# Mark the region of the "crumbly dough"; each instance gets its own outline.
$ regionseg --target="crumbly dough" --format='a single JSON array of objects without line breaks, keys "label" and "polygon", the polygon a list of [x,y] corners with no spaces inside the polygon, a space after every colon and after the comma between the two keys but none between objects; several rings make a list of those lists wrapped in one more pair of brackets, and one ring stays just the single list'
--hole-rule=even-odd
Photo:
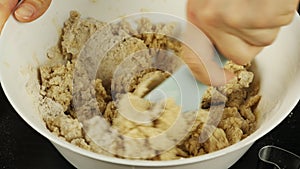
[{"label": "crumbly dough", "polygon": [[[258,83],[254,83],[254,73],[249,71],[250,65],[242,66],[229,62],[225,65],[225,69],[233,72],[236,76],[230,83],[219,87],[209,87],[203,96],[201,107],[197,112],[180,113],[180,107],[171,99],[164,100],[158,103],[152,103],[141,98],[173,73],[182,63],[169,57],[168,52],[162,52],[169,50],[180,56],[181,52],[181,44],[177,41],[166,36],[174,33],[175,24],[153,24],[148,20],[144,18],[138,21],[138,26],[136,30],[132,28],[128,22],[122,22],[117,25],[112,25],[107,33],[111,38],[112,43],[119,41],[102,59],[95,77],[90,77],[89,73],[93,67],[85,69],[79,66],[82,70],[74,74],[82,47],[94,33],[105,28],[106,24],[91,18],[82,19],[78,12],[72,11],[69,18],[65,23],[60,40],[58,45],[50,49],[48,54],[49,62],[39,68],[40,80],[40,111],[47,128],[55,135],[77,146],[90,151],[120,158],[154,160],[170,160],[191,157],[201,155],[222,149],[240,141],[255,131],[256,127],[256,118],[255,109],[260,99]],[[154,55],[158,62],[154,65],[150,62]],[[122,39],[118,38],[121,33],[131,38]],[[95,60],[86,59],[89,65],[94,65]],[[211,124],[212,120],[220,120],[217,125]],[[138,56],[141,59],[136,59],[137,55],[131,55],[141,51]],[[136,67],[138,69],[127,69],[126,66]],[[81,77],[74,80],[77,82],[73,83],[75,75]],[[212,116],[221,112],[220,117]]]}]

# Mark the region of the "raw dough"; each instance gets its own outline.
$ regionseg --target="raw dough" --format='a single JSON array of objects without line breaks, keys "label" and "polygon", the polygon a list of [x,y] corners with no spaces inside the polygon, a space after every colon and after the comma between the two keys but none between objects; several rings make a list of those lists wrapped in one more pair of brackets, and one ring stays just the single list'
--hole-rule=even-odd
[{"label": "raw dough", "polygon": [[[72,11],[69,18],[65,23],[59,44],[51,49],[48,54],[50,61],[39,68],[40,78],[40,111],[47,128],[54,134],[67,141],[84,149],[110,156],[115,156],[121,158],[155,160],[171,160],[196,156],[219,150],[238,142],[254,132],[256,128],[256,121],[255,108],[261,98],[258,94],[259,87],[258,83],[253,83],[254,75],[249,69],[251,65],[239,66],[229,61],[224,68],[236,73],[236,78],[226,85],[219,87],[209,87],[202,99],[201,108],[196,112],[180,113],[180,107],[176,105],[171,98],[158,103],[152,103],[141,98],[170,75],[181,63],[166,57],[162,50],[170,50],[180,56],[181,46],[179,42],[164,35],[172,34],[176,24],[153,24],[145,18],[140,20],[137,30],[132,29],[126,21],[118,25],[113,25],[108,33],[113,41],[120,40],[119,34],[128,35],[132,38],[125,39],[113,47],[103,58],[95,77],[90,77],[87,70],[74,74],[80,53],[83,46],[94,33],[106,26],[106,24],[91,18],[82,19],[78,12]],[[213,109],[217,110],[224,102],[225,107],[219,123],[215,126],[208,122]],[[137,63],[141,69],[126,72],[120,64],[128,65]],[[160,61],[154,68],[147,68],[153,55]],[[128,55],[143,50],[140,61]],[[168,73],[157,68],[165,67],[168,61]],[[73,83],[75,75],[80,76],[79,83]],[[144,31],[151,31],[155,34],[138,34]],[[86,63],[95,64],[92,59]],[[207,137],[203,142],[198,139]],[[74,103],[77,98],[82,101]],[[93,131],[93,127],[100,129]],[[118,80],[112,81],[113,77]]]}]

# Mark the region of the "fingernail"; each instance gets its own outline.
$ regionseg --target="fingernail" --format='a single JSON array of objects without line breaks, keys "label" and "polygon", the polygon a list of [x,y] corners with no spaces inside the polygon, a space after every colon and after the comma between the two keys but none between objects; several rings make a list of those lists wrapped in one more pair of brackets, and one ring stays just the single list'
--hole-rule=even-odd
[{"label": "fingernail", "polygon": [[15,12],[15,14],[19,17],[23,18],[24,19],[29,19],[32,15],[33,17],[34,11],[35,10],[33,6],[29,4],[23,4],[25,5],[21,5]]}]

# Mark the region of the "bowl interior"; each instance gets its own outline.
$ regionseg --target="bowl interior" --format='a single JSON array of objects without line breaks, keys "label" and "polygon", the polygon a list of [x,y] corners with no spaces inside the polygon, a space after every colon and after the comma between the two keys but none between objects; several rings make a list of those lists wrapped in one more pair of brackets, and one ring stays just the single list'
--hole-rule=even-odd
[{"label": "bowl interior", "polygon": [[[118,17],[133,13],[146,11],[157,12],[164,12],[185,18],[185,5],[186,1],[182,0],[175,3],[173,0],[145,0],[141,2],[140,0],[128,0],[124,1],[116,0],[98,0],[94,1],[88,0],[82,0],[78,1],[70,0],[64,0],[62,1],[53,1],[51,6],[45,15],[39,19],[29,24],[22,24],[17,22],[11,17],[5,27],[0,38],[0,77],[2,86],[8,98],[13,106],[23,119],[37,131],[52,141],[65,147],[71,148],[73,147],[58,139],[49,132],[42,121],[37,110],[37,97],[31,97],[35,95],[38,96],[38,89],[32,86],[28,92],[28,81],[37,83],[37,75],[36,68],[47,60],[46,53],[49,48],[57,43],[59,33],[64,21],[68,18],[70,10],[77,10],[81,13],[83,17],[93,17],[100,20],[109,21]],[[211,158],[229,151],[233,151],[253,142],[265,134],[281,122],[289,113],[299,100],[300,94],[297,90],[300,85],[300,19],[297,14],[292,23],[282,29],[274,44],[264,49],[255,60],[255,70],[260,82],[262,98],[257,108],[259,112],[258,130],[243,141],[227,148],[205,156],[207,158]],[[80,152],[82,150],[74,148],[74,151]],[[92,152],[89,155],[96,157]],[[105,158],[100,156],[96,158]],[[201,157],[195,160],[201,160]],[[128,164],[132,163],[128,160]]]}]

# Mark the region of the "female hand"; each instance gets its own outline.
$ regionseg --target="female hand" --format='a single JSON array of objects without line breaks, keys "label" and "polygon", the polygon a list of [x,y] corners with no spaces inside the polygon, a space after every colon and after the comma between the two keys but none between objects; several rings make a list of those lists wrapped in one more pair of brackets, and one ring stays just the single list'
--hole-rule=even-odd
[{"label": "female hand", "polygon": [[[228,0],[224,1],[220,0],[188,0],[187,7],[187,16],[189,20],[203,31],[210,39],[219,51],[230,60],[241,65],[248,63],[266,46],[270,45],[276,38],[281,27],[290,23],[294,16],[298,6],[299,0]],[[194,57],[190,57],[189,61],[195,74],[203,72],[203,71],[199,62],[193,62]],[[208,83],[209,81],[206,76],[197,75],[197,77],[200,81]],[[225,74],[227,79],[233,77],[227,71]]]},{"label": "female hand", "polygon": [[1,32],[7,20],[11,13],[13,13],[16,19],[21,22],[29,22],[34,20],[41,16],[48,8],[50,6],[51,0],[24,0],[19,3],[18,2],[20,1],[16,0],[1,0],[0,3],[0,32]]}]

